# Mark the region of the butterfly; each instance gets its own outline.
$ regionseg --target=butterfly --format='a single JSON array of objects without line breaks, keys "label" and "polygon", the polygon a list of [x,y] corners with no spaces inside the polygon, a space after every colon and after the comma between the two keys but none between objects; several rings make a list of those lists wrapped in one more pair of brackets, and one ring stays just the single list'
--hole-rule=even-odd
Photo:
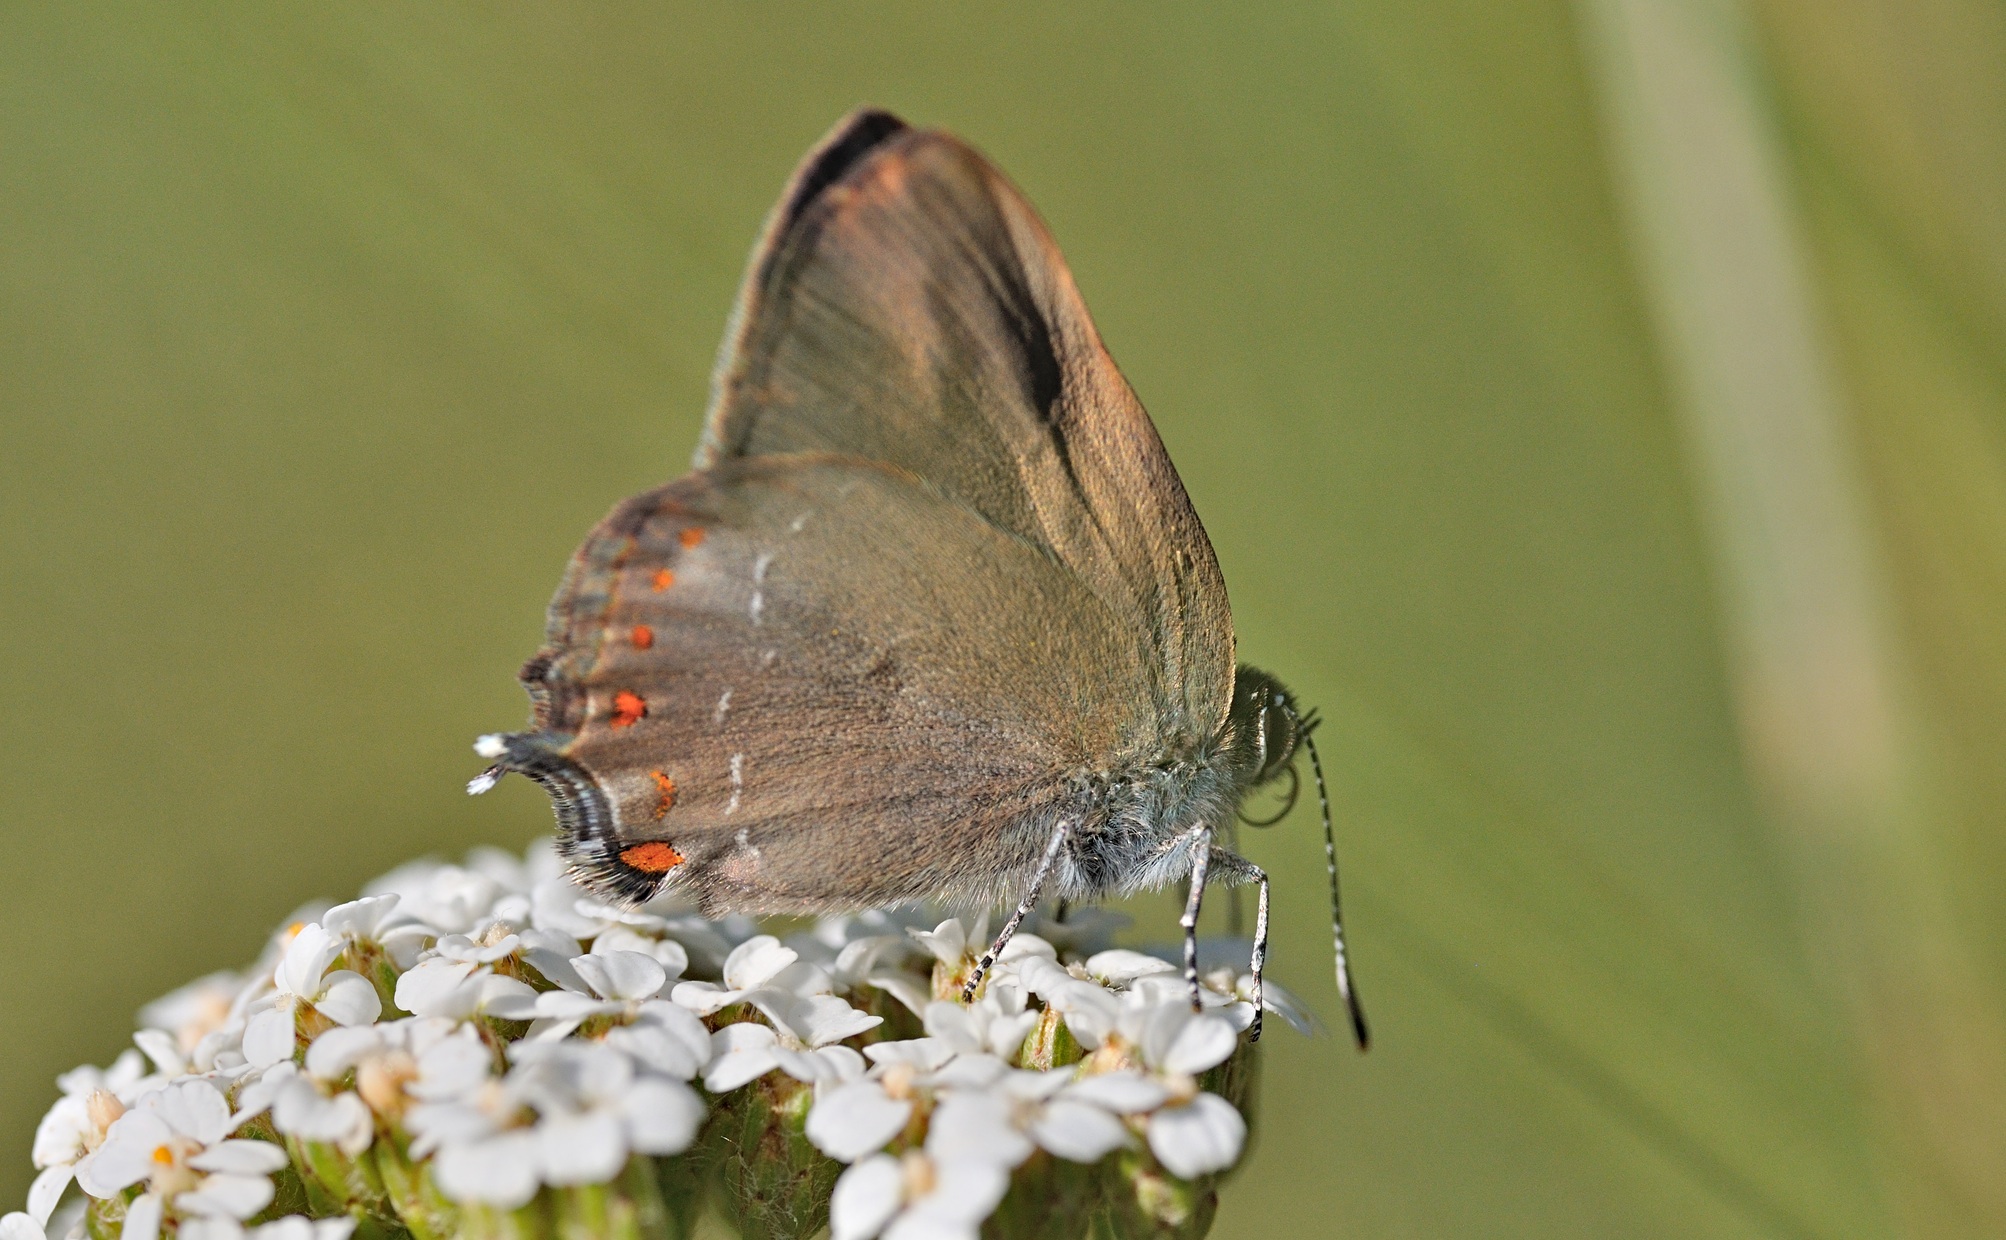
[{"label": "butterfly", "polygon": [[[1184,973],[1197,1003],[1196,921],[1208,881],[1259,886],[1253,963],[1256,1038],[1270,905],[1267,874],[1232,850],[1237,812],[1251,791],[1287,774],[1315,724],[1274,676],[1235,662],[1234,626],[1216,555],[1153,425],[1106,350],[1051,235],[1024,197],[985,157],[954,137],[866,108],[843,120],[797,168],[755,249],[713,377],[713,399],[690,474],[620,503],[575,552],[549,610],[545,643],[519,673],[534,708],[529,730],[481,737],[475,748],[494,763],[469,790],[517,771],[540,783],[555,804],[560,852],[583,887],[626,904],[680,892],[709,914],[841,912],[925,900],[1015,908],[966,983],[969,997],[1040,896],[1079,902],[1186,882]],[[1367,1035],[1345,960],[1330,850],[1337,975],[1360,1047]]]}]

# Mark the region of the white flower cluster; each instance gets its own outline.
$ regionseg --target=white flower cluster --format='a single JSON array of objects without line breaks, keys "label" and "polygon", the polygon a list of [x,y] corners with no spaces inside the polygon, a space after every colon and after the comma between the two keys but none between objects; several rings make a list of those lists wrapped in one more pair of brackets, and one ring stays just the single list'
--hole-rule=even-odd
[{"label": "white flower cluster", "polygon": [[[36,1176],[25,1211],[0,1218],[0,1239],[344,1240],[360,1218],[427,1239],[504,1233],[482,1222],[513,1215],[512,1234],[684,1235],[706,1193],[735,1195],[725,1213],[766,1234],[807,1234],[827,1222],[834,1240],[975,1236],[1019,1181],[1045,1206],[1108,1210],[1105,1185],[1079,1178],[1119,1163],[1126,1209],[1152,1211],[1151,1226],[1202,1235],[1210,1214],[1191,1202],[1241,1155],[1247,1127],[1236,1105],[1251,1065],[1240,1034],[1252,1020],[1243,978],[1227,968],[1206,974],[1203,1012],[1193,1012],[1180,974],[1164,959],[1105,946],[1112,919],[1094,913],[1016,934],[973,1005],[958,1001],[987,927],[893,913],[824,919],[782,941],[743,917],[710,922],[678,908],[620,909],[581,892],[542,846],[525,859],[483,850],[461,865],[416,862],[382,878],[355,902],[301,912],[245,975],[210,975],[145,1008],[135,1042],[109,1069],[75,1069],[35,1135]],[[1266,1001],[1301,1028],[1304,1018],[1272,983]]]}]

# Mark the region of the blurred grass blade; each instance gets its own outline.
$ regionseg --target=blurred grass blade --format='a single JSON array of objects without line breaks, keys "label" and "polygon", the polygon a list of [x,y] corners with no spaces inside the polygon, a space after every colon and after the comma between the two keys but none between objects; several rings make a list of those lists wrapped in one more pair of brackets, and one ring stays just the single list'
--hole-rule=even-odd
[{"label": "blurred grass blade", "polygon": [[1951,830],[1930,746],[1929,704],[1916,685],[1883,568],[1880,533],[1854,441],[1848,397],[1821,332],[1814,252],[1804,238],[1765,67],[1745,14],[1729,0],[1583,0],[1588,53],[1601,89],[1612,156],[1713,549],[1746,759],[1793,861],[1807,934],[1854,1016],[1867,1075],[1880,1103],[1886,1188],[1910,1234],[2006,1235],[2006,1023],[1979,949],[1955,913],[1942,838]]}]

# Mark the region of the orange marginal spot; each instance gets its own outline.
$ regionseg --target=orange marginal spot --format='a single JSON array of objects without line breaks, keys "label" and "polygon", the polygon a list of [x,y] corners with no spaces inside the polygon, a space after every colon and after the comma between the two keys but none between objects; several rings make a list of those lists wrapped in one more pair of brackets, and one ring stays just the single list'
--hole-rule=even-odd
[{"label": "orange marginal spot", "polygon": [[674,781],[662,770],[652,770],[648,773],[659,789],[659,799],[654,815],[657,819],[662,818],[675,804],[677,797],[677,787]]},{"label": "orange marginal spot", "polygon": [[643,624],[636,624],[630,631],[630,641],[633,647],[644,650],[650,648],[654,641],[654,633],[650,626]]},{"label": "orange marginal spot", "polygon": [[651,584],[654,591],[659,592],[664,591],[674,584],[674,574],[666,568],[657,570],[653,575]]},{"label": "orange marginal spot", "polygon": [[680,531],[679,538],[682,546],[686,549],[693,549],[703,541],[706,535],[704,529],[697,527],[687,527]]},{"label": "orange marginal spot", "polygon": [[665,842],[652,841],[627,848],[619,854],[619,860],[630,868],[646,873],[657,874],[664,873],[683,863],[685,858]]},{"label": "orange marginal spot", "polygon": [[151,1162],[162,1165],[171,1165],[174,1160],[174,1151],[170,1146],[163,1144],[155,1148],[151,1154]]},{"label": "orange marginal spot", "polygon": [[610,727],[621,728],[632,726],[647,715],[646,701],[639,695],[630,691],[623,690],[616,693],[613,700],[613,713],[610,720]]}]

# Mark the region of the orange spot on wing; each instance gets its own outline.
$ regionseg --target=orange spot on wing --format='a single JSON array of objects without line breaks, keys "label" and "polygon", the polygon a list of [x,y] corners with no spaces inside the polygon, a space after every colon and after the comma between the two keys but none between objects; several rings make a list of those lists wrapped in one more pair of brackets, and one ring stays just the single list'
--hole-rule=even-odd
[{"label": "orange spot on wing", "polygon": [[635,648],[644,650],[650,648],[654,641],[654,634],[651,627],[643,624],[636,624],[630,631],[630,642]]},{"label": "orange spot on wing", "polygon": [[673,573],[669,569],[663,568],[656,571],[653,575],[651,583],[652,589],[656,592],[664,591],[674,584],[675,578]]},{"label": "orange spot on wing", "polygon": [[652,874],[664,873],[683,863],[685,858],[665,842],[651,841],[627,848],[619,854],[619,861],[633,869]]},{"label": "orange spot on wing", "polygon": [[645,700],[639,695],[630,691],[623,690],[616,693],[613,700],[613,711],[610,721],[610,727],[621,728],[632,726],[646,716],[647,708]]},{"label": "orange spot on wing", "polygon": [[658,820],[666,815],[676,802],[678,789],[674,781],[662,770],[651,770],[649,774],[659,790],[659,796],[654,815]]},{"label": "orange spot on wing", "polygon": [[682,546],[686,549],[693,549],[704,540],[706,533],[702,528],[694,527],[687,527],[680,531],[679,538]]}]

